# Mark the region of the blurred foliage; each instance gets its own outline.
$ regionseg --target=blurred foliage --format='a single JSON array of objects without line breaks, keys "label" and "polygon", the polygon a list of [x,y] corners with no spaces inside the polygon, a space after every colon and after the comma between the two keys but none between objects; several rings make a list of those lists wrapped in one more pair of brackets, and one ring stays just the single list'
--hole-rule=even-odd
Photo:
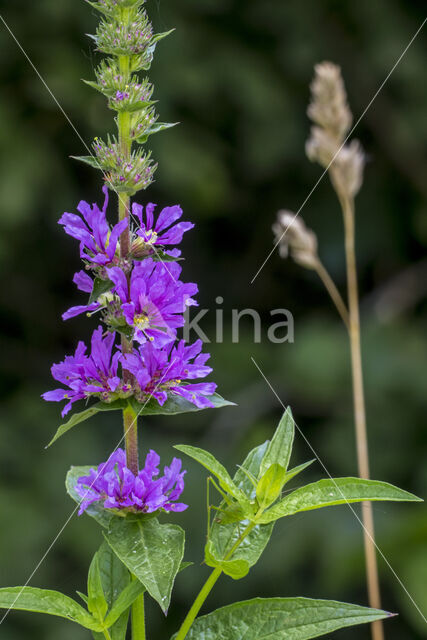
[{"label": "blurred foliage", "polygon": [[[178,28],[173,36],[160,45],[152,73],[162,121],[181,121],[181,125],[151,141],[160,166],[149,198],[164,205],[180,202],[197,227],[185,241],[185,277],[199,282],[201,306],[211,309],[202,326],[213,338],[215,297],[224,297],[225,342],[209,345],[220,391],[240,405],[220,412],[146,420],[141,447],[155,446],[167,459],[173,455],[171,445],[179,440],[210,447],[232,467],[248,448],[271,435],[282,408],[249,359],[253,356],[285,404],[291,404],[300,428],[332,475],[356,473],[347,341],[339,320],[315,276],[274,255],[251,286],[251,280],[272,247],[271,225],[278,207],[299,208],[321,173],[304,158],[304,143],[310,126],[305,115],[313,64],[326,58],[341,64],[353,111],[358,118],[426,15],[422,1],[370,0],[343,3],[336,0],[182,0],[178,2],[150,1],[147,6],[158,29]],[[55,224],[63,210],[73,210],[79,199],[100,200],[99,176],[67,157],[86,153],[82,143],[4,26],[0,23],[0,120],[0,226],[1,310],[0,509],[0,585],[24,584],[65,523],[65,528],[31,580],[31,584],[69,592],[83,588],[89,560],[101,537],[96,525],[87,518],[68,520],[74,506],[65,496],[63,479],[70,464],[95,464],[106,457],[121,435],[115,414],[95,418],[47,451],[43,449],[58,425],[58,407],[41,403],[40,392],[52,387],[48,367],[73,348],[77,336],[87,339],[94,325],[82,318],[63,325],[59,315],[79,297],[70,282],[79,265],[76,246]],[[425,65],[427,49],[424,32],[416,40],[356,130],[369,156],[364,187],[358,199],[358,247],[363,305],[365,366],[373,476],[424,496],[427,481],[425,412],[427,195],[426,166],[427,135]],[[345,507],[314,514],[303,514],[277,525],[269,552],[246,580],[237,584],[226,578],[209,600],[208,607],[255,595],[303,595],[366,603],[360,524]],[[1,0],[3,16],[86,143],[112,126],[103,100],[79,81],[92,76],[95,59],[85,34],[93,30],[96,19],[89,7],[79,0]],[[375,505],[379,547],[425,615],[427,610],[427,514],[424,506]],[[167,638],[177,625],[208,569],[200,565],[205,527],[204,475],[196,465],[188,462],[186,498],[192,508],[175,519],[188,529],[187,559],[197,563],[177,580],[174,603],[167,619],[153,606],[150,639]],[[325,178],[304,207],[304,218],[319,233],[321,254],[340,287],[345,285],[341,218],[331,188]],[[287,307],[295,316],[295,344],[254,344],[248,319],[239,344],[231,344],[230,309],[256,308],[268,324],[270,308]],[[427,638],[424,621],[384,561],[380,560],[385,608],[401,615],[387,624],[387,640]],[[79,640],[89,635],[64,622],[14,612],[2,625],[3,639]],[[295,464],[313,456],[302,436],[298,437]],[[336,633],[344,640],[370,636],[367,628]],[[315,479],[324,472],[315,464],[306,475]]]}]

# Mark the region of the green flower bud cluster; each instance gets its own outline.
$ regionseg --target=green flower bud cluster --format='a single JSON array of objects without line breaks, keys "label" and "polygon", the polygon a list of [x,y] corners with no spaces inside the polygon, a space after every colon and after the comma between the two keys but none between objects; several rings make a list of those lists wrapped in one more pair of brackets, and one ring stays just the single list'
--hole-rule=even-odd
[{"label": "green flower bud cluster", "polygon": [[109,136],[106,142],[96,138],[93,145],[94,155],[77,158],[103,171],[105,182],[111,189],[132,196],[138,191],[146,188],[151,184],[157,165],[151,160],[151,152],[132,148],[134,143],[141,145],[146,143],[150,135],[175,125],[167,123],[159,123],[152,97],[154,88],[147,77],[140,78],[138,72],[149,70],[157,42],[172,32],[155,34],[145,11],[142,7],[144,0],[99,0],[90,4],[104,15],[93,37],[97,50],[108,55],[107,59],[102,60],[95,71],[96,81],[84,81],[89,85],[104,95],[107,99],[109,108],[117,112],[118,136]]}]

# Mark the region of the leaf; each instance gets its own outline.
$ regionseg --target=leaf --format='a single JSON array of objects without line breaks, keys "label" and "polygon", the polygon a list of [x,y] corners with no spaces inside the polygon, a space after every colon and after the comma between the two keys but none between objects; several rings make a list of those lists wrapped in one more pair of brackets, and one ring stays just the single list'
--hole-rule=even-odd
[{"label": "leaf", "polygon": [[152,37],[150,41],[152,44],[156,43],[165,38],[171,34],[175,31],[175,28],[174,28],[170,30],[169,31],[156,34]]},{"label": "leaf", "polygon": [[136,599],[140,595],[145,592],[145,588],[141,582],[137,579],[135,579],[121,592],[107,616],[105,620],[105,626],[108,628],[114,624],[119,619],[122,614],[126,612]]},{"label": "leaf", "polygon": [[76,592],[86,605],[87,607],[88,601],[88,597],[83,593],[79,591],[76,591]]},{"label": "leaf", "polygon": [[196,619],[187,635],[185,640],[255,640],[308,640],[342,628],[386,618],[391,615],[383,611],[340,602],[302,598],[257,598],[249,601],[236,603],[219,609],[209,614]]},{"label": "leaf", "polygon": [[[104,540],[98,552],[99,564],[102,586],[110,613],[114,604],[118,597],[128,586],[131,582],[129,571],[119,559],[107,543]],[[110,628],[109,632],[112,640],[125,640],[128,623],[129,611],[124,611],[114,624]],[[98,634],[94,633],[95,640],[106,640],[103,633]],[[107,626],[106,621],[103,622]],[[110,616],[109,612],[107,618]]]},{"label": "leaf", "polygon": [[[76,467],[72,466],[68,472],[65,481],[67,492],[76,503],[80,505],[82,498],[76,493],[75,489],[78,479],[83,476],[87,476],[93,467],[89,466],[82,466]],[[114,516],[99,503],[94,503],[85,510],[86,514],[94,518],[102,527],[107,528],[109,525],[111,520]]]},{"label": "leaf", "polygon": [[[133,397],[128,399],[118,399],[110,403],[98,402],[87,409],[79,413],[74,413],[68,421],[60,426],[52,439],[46,447],[49,447],[64,434],[77,425],[100,412],[105,411],[123,410],[130,404],[138,416],[147,415],[175,415],[183,413],[200,411],[201,409],[182,397],[175,394],[170,393],[168,398],[162,406],[153,398],[143,403],[137,402]],[[219,394],[214,394],[208,398],[213,404],[215,409],[227,406],[235,406],[235,404],[222,398]]]},{"label": "leaf", "polygon": [[421,501],[421,499],[386,482],[348,477],[350,478],[325,479],[307,485],[294,491],[280,502],[260,516],[259,522],[266,523],[276,520],[282,517],[305,511],[331,506],[364,501]]},{"label": "leaf", "polygon": [[[249,567],[255,565],[265,548],[272,534],[274,523],[266,525],[256,525],[232,556],[232,560],[243,560],[248,563]],[[215,520],[210,529],[210,540],[212,544],[212,551],[217,559],[225,558],[241,535],[242,527],[247,527],[248,521],[242,521],[232,524],[224,524]],[[234,476],[233,480],[237,487],[246,494],[248,498],[255,499],[255,489],[247,475],[258,477],[261,461],[267,449],[268,441],[252,450]],[[225,507],[224,502],[219,507]]]},{"label": "leaf", "polygon": [[140,144],[145,144],[150,136],[162,131],[176,126],[179,124],[178,122],[174,123],[158,123],[153,124],[150,128],[145,131],[143,135],[136,137],[136,142]]},{"label": "leaf", "polygon": [[250,567],[248,562],[242,559],[232,560],[220,560],[216,558],[213,552],[212,542],[210,540],[205,547],[205,561],[207,565],[214,568],[219,567],[227,575],[236,580],[244,577],[248,574]]},{"label": "leaf", "polygon": [[159,249],[157,249],[152,253],[151,252],[150,257],[153,261],[166,262],[177,262],[182,261],[185,259],[181,257],[174,257],[163,251]]},{"label": "leaf", "polygon": [[105,598],[102,583],[99,564],[99,556],[98,551],[94,556],[89,568],[87,588],[88,590],[88,610],[101,622],[103,621],[108,609],[108,604]]},{"label": "leaf", "polygon": [[63,435],[75,426],[80,423],[87,420],[100,411],[95,404],[93,407],[87,409],[82,412],[78,413],[74,413],[68,421],[60,426],[52,439],[49,443],[46,448],[50,447],[51,445]]},{"label": "leaf", "polygon": [[291,410],[289,407],[283,415],[272,439],[268,446],[266,453],[262,461],[260,469],[260,474],[262,477],[272,464],[279,464],[287,470],[292,450],[295,429]]},{"label": "leaf", "polygon": [[221,487],[229,494],[233,497],[242,505],[249,505],[249,502],[243,492],[237,488],[224,466],[209,452],[199,448],[188,445],[175,445],[174,448],[184,453],[198,462],[217,478]]},{"label": "leaf", "polygon": [[103,167],[99,160],[98,160],[96,156],[92,156],[90,155],[88,156],[71,156],[71,158],[84,163],[87,164],[93,168],[101,170],[103,169]]},{"label": "leaf", "polygon": [[110,291],[114,285],[112,281],[107,279],[104,279],[97,277],[94,281],[92,292],[89,299],[89,304],[98,301],[99,297],[106,293]]},{"label": "leaf", "polygon": [[99,622],[79,604],[75,601],[67,596],[59,592],[29,587],[21,587],[17,587],[0,589],[0,608],[28,611],[47,614],[65,618],[82,626],[88,629],[97,631],[101,629]]},{"label": "leaf", "polygon": [[315,462],[315,458],[311,460],[298,466],[286,472],[285,484],[287,483],[294,477],[303,471],[308,467],[314,462]]},{"label": "leaf", "polygon": [[185,537],[184,531],[176,525],[166,524],[159,524],[157,518],[138,517],[113,518],[105,535],[106,540],[116,554],[129,570],[133,574],[140,580],[149,593],[159,604],[165,614],[169,607],[172,589],[177,572],[179,571],[184,551]]},{"label": "leaf", "polygon": [[265,509],[275,502],[280,495],[283,487],[286,481],[286,469],[279,464],[273,463],[259,481],[256,490],[256,497],[260,509]]},{"label": "leaf", "polygon": [[[196,412],[201,410],[201,409],[182,397],[175,394],[170,393],[165,403],[161,407],[153,397],[148,402],[141,404],[132,398],[130,399],[133,409],[140,415],[175,415],[188,412]],[[214,394],[208,398],[215,408],[221,408],[227,406],[235,406],[235,403],[226,400],[218,394]]]}]

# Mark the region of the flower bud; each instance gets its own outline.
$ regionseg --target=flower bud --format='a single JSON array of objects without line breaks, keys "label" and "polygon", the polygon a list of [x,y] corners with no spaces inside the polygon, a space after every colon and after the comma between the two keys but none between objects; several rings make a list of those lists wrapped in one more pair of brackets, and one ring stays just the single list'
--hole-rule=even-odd
[{"label": "flower bud", "polygon": [[296,263],[306,268],[314,269],[318,261],[317,252],[317,239],[316,235],[312,230],[307,228],[303,220],[290,211],[284,210],[278,211],[277,221],[272,228],[275,235],[275,243],[279,243],[279,250],[281,257],[285,258],[290,255]]}]

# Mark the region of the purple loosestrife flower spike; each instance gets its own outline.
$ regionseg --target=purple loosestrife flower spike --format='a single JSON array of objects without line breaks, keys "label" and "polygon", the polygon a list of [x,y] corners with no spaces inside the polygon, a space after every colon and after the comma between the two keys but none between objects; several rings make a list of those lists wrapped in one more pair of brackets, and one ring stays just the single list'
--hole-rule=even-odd
[{"label": "purple loosestrife flower spike", "polygon": [[121,449],[117,449],[104,464],[99,465],[98,469],[90,469],[89,476],[79,477],[75,490],[82,499],[79,511],[80,516],[92,503],[103,502],[104,508],[129,512],[144,513],[153,513],[161,510],[177,512],[183,511],[188,507],[184,504],[176,501],[184,491],[184,476],[187,471],[181,471],[181,460],[174,458],[170,466],[164,468],[164,475],[159,477],[159,469],[160,459],[157,453],[152,450],[147,454],[144,468],[134,475],[126,466],[126,453]]},{"label": "purple loosestrife flower spike", "polygon": [[214,394],[216,387],[216,383],[202,383],[190,384],[186,381],[205,377],[213,371],[206,363],[210,355],[201,353],[202,341],[198,339],[193,345],[186,345],[182,339],[176,347],[170,343],[161,350],[155,349],[153,345],[149,343],[144,344],[130,354],[125,354],[120,358],[123,368],[133,374],[141,389],[141,397],[137,399],[142,402],[145,397],[154,397],[161,406],[167,399],[169,393],[181,396],[199,408],[210,408],[214,406],[208,397]]},{"label": "purple loosestrife flower spike", "polygon": [[[182,222],[176,223],[181,217],[183,213],[181,207],[177,205],[164,208],[160,213],[155,222],[154,217],[154,212],[156,205],[151,203],[147,204],[144,215],[144,208],[141,204],[134,203],[132,209],[132,213],[140,221],[140,229],[137,230],[137,234],[144,244],[159,247],[159,246],[174,245],[181,243],[184,233],[190,229],[194,228],[194,224],[190,222]],[[138,239],[134,244],[138,247]]]},{"label": "purple loosestrife flower spike", "polygon": [[115,333],[109,334],[103,339],[103,330],[101,326],[93,332],[91,343],[91,356],[86,356],[86,347],[83,342],[79,342],[74,356],[66,356],[63,362],[53,365],[51,370],[53,378],[68,388],[61,388],[47,392],[42,397],[47,401],[56,401],[69,400],[62,412],[63,417],[68,413],[75,401],[93,396],[106,401],[113,399],[119,392],[123,395],[129,395],[130,388],[122,382],[118,374],[118,365],[121,354],[119,350],[113,353],[115,338]]},{"label": "purple loosestrife flower spike", "polygon": [[112,265],[117,252],[120,235],[127,227],[127,220],[119,221],[111,230],[106,218],[106,212],[108,204],[108,188],[104,185],[103,190],[105,195],[105,199],[103,207],[101,211],[95,203],[92,208],[86,201],[81,201],[77,208],[81,216],[69,213],[64,213],[60,219],[59,224],[63,225],[66,233],[80,241],[80,257],[96,266],[103,267]]},{"label": "purple loosestrife flower spike", "polygon": [[164,264],[155,262],[150,258],[146,258],[143,262],[135,264],[129,283],[124,272],[118,266],[107,269],[108,276],[115,285],[114,289],[121,301],[122,312],[127,324],[134,329],[133,339],[142,344],[150,341],[156,348],[160,348],[176,339],[176,328],[184,326],[184,319],[183,314],[187,307],[197,304],[192,297],[198,290],[197,285],[193,283],[183,283],[178,280],[182,270],[179,265],[175,263]]}]

